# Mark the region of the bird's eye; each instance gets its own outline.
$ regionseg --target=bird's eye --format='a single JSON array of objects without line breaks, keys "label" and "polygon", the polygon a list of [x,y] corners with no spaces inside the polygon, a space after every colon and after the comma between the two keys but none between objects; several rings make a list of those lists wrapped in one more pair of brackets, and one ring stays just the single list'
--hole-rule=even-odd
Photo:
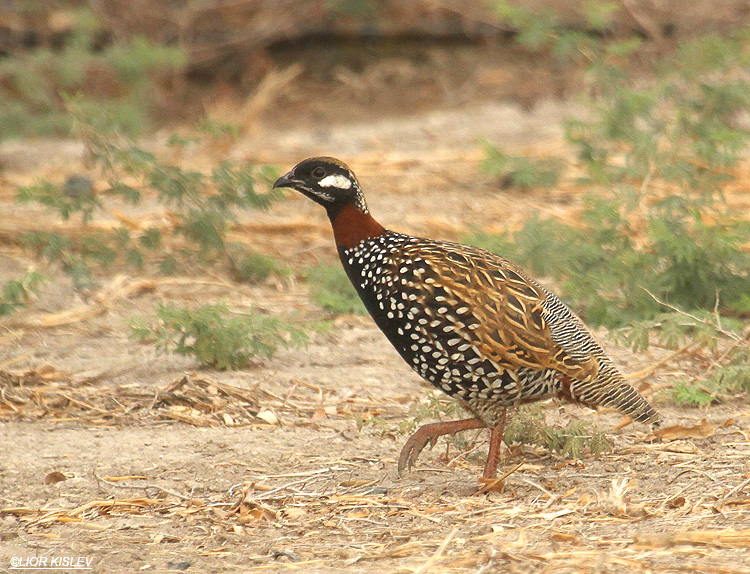
[{"label": "bird's eye", "polygon": [[320,167],[316,167],[312,172],[312,176],[318,179],[323,178],[326,174],[326,172],[324,168]]}]

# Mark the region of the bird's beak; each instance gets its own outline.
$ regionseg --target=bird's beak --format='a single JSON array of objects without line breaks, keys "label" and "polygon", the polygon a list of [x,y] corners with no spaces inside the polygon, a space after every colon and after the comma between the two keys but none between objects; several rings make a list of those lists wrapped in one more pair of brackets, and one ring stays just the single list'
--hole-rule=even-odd
[{"label": "bird's beak", "polygon": [[301,183],[299,181],[294,179],[293,175],[293,171],[291,171],[286,174],[282,176],[274,183],[273,188],[288,187],[294,188],[297,184]]}]

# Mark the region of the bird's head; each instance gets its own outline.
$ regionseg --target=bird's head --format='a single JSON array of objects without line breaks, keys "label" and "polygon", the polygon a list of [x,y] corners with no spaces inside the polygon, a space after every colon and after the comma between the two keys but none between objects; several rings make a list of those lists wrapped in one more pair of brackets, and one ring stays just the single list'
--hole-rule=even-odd
[{"label": "bird's head", "polygon": [[298,164],[289,172],[278,179],[274,184],[273,188],[288,187],[297,190],[326,208],[330,217],[334,215],[346,205],[351,204],[364,213],[368,212],[362,191],[354,174],[343,162],[331,157],[315,157],[306,159]]}]

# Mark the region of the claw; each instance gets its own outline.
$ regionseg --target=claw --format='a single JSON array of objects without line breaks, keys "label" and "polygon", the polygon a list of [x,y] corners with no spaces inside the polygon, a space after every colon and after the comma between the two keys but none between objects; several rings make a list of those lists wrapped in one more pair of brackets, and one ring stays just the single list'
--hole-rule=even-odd
[{"label": "claw", "polygon": [[419,455],[428,443],[433,447],[437,443],[437,439],[441,436],[449,434],[454,434],[461,431],[486,427],[485,423],[479,419],[473,418],[454,421],[428,424],[421,427],[408,439],[401,451],[398,463],[398,474],[400,477],[405,469],[411,470],[415,465]]}]

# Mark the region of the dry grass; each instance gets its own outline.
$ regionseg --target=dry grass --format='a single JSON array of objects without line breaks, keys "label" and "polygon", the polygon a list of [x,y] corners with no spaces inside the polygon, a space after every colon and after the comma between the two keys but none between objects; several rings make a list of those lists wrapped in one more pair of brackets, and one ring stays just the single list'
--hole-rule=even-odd
[{"label": "dry grass", "polygon": [[[489,493],[456,486],[449,475],[461,470],[420,471],[404,480],[392,480],[390,464],[373,466],[330,451],[323,466],[258,473],[246,467],[242,480],[225,491],[196,492],[149,478],[150,472],[111,476],[87,473],[91,488],[74,495],[74,504],[1,505],[0,517],[12,517],[26,537],[83,536],[94,549],[96,541],[118,544],[175,545],[211,564],[226,564],[244,541],[263,540],[267,551],[243,555],[243,571],[379,571],[399,573],[451,572],[680,572],[749,572],[741,561],[750,546],[750,532],[745,527],[750,507],[746,461],[750,451],[747,439],[748,412],[727,420],[668,427],[655,436],[635,435],[629,445],[597,460],[567,460],[528,449],[524,461],[507,461],[503,487]],[[242,427],[269,434],[280,425],[302,431],[316,420],[352,422],[352,413],[378,407],[352,398],[322,412],[315,390],[302,385],[283,398],[258,386],[246,388],[198,376],[185,376],[156,391],[133,385],[112,386],[51,371],[1,374],[0,420],[79,424],[89,428],[129,425],[166,430],[182,423],[199,427]],[[143,519],[160,523],[159,533],[145,539],[137,533]],[[45,476],[48,485],[71,478],[60,472]],[[391,416],[403,416],[404,409],[393,409]],[[479,467],[466,467],[470,477]]]}]

